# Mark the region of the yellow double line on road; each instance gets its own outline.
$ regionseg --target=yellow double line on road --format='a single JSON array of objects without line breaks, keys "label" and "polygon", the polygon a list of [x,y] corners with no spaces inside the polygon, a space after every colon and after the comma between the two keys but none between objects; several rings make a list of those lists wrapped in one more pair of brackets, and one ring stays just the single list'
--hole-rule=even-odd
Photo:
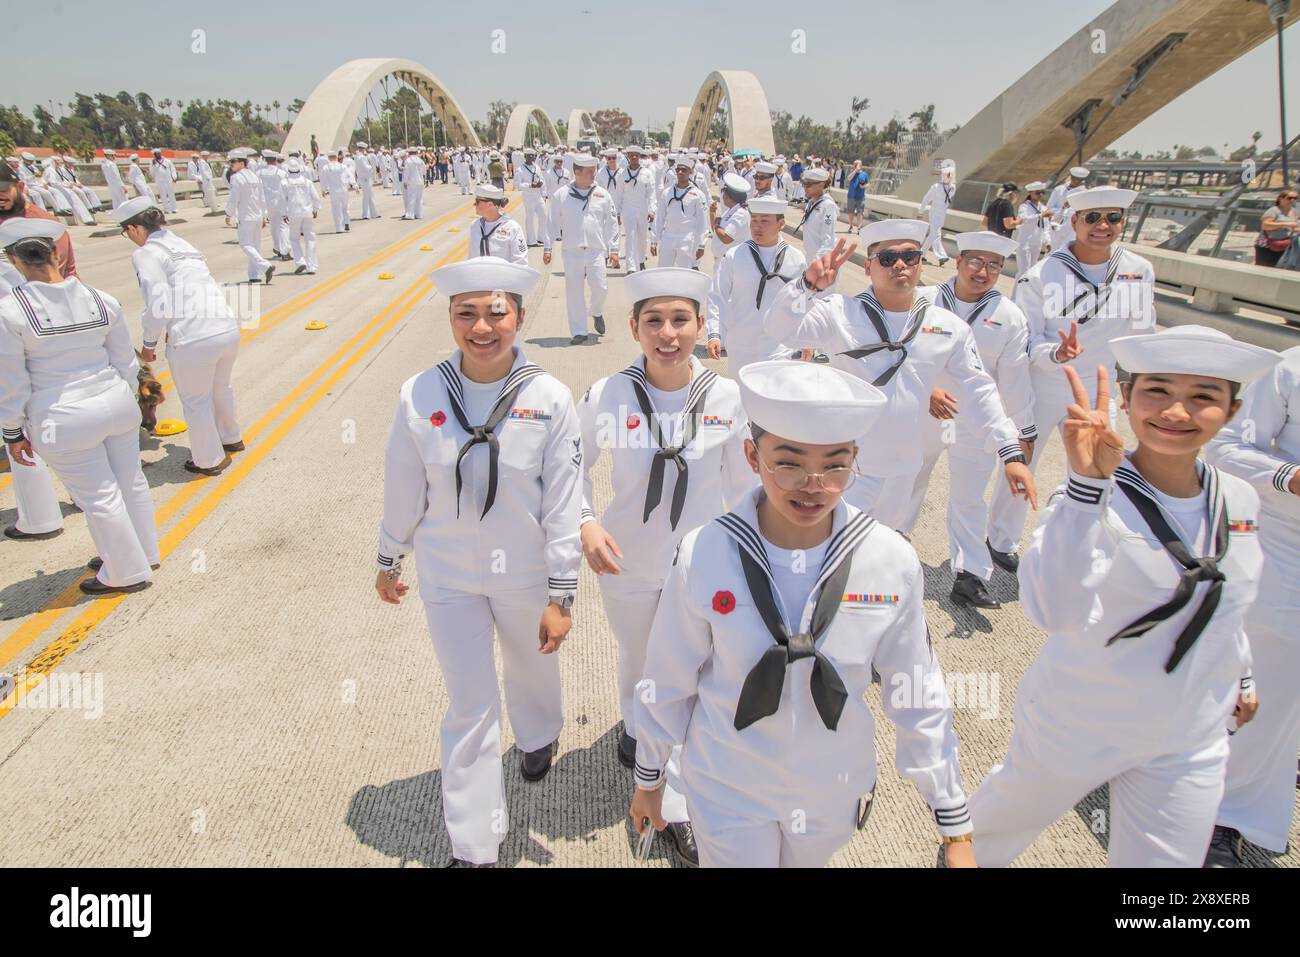
[{"label": "yellow double line on road", "polygon": [[[219,479],[205,479],[193,482],[158,511],[159,526],[179,508],[172,503],[184,495],[186,501],[212,482],[217,482],[185,517],[160,539],[160,553],[164,561],[198,525],[249,475],[255,466],[337,385],[342,378],[381,341],[433,286],[426,275],[405,290],[247,431],[247,441],[254,440],[310,389],[311,393],[259,442],[254,442]],[[0,718],[6,715],[55,668],[128,596],[119,594],[95,600],[43,650],[29,661],[25,673],[15,675],[15,687],[0,704]],[[0,644],[0,669],[33,643],[81,594],[75,582]],[[467,245],[461,245],[435,265],[440,266],[464,255]]]},{"label": "yellow double line on road", "polygon": [[[436,219],[427,225],[385,247],[363,260],[296,296],[272,310],[260,319],[256,327],[244,331],[241,335],[241,345],[253,339],[354,279],[374,265],[414,244],[435,229],[463,215],[465,210],[460,206]],[[12,484],[12,474],[0,474],[0,492]],[[158,378],[165,385],[171,379],[170,372],[166,372]]]}]

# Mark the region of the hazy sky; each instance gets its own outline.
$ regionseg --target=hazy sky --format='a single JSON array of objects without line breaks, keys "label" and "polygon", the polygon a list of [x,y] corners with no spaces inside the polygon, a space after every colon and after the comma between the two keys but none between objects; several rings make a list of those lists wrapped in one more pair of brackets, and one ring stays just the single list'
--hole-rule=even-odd
[{"label": "hazy sky", "polygon": [[[941,127],[964,122],[1087,21],[1110,5],[1111,0],[875,0],[805,4],[787,0],[713,4],[696,0],[542,0],[525,4],[397,0],[368,3],[334,0],[265,3],[169,2],[159,16],[143,7],[82,0],[47,0],[11,9],[9,24],[32,42],[9,45],[3,60],[0,100],[29,110],[38,102],[66,102],[74,92],[146,91],[157,99],[227,98],[258,103],[307,97],[318,81],[347,58],[403,56],[423,64],[444,82],[471,118],[482,119],[491,100],[536,101],[555,118],[566,118],[572,107],[618,107],[632,114],[636,125],[666,126],[678,105],[689,105],[710,69],[746,69],[758,74],[772,107],[830,122],[847,115],[851,97],[870,97],[865,122],[880,124],[933,101]],[[1277,143],[1276,50],[1271,40],[1190,91],[1119,140],[1118,148],[1149,151],[1179,143],[1237,147],[1262,129],[1264,146]],[[1300,126],[1300,30],[1286,35],[1292,130]],[[791,53],[791,30],[806,30],[807,54]],[[206,30],[207,53],[193,54],[191,33]],[[493,30],[505,30],[505,53],[492,54]],[[54,37],[62,44],[50,55],[39,42]]]}]

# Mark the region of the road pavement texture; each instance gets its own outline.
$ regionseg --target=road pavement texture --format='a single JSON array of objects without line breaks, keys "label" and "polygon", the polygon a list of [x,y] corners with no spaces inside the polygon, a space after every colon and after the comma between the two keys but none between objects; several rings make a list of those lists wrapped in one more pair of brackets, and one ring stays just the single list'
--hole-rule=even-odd
[{"label": "road pavement texture", "polygon": [[[436,186],[427,191],[423,221],[401,222],[400,200],[376,189],[382,220],[355,221],[347,238],[331,233],[326,210],[318,221],[320,270],[316,276],[279,275],[261,292],[262,322],[246,331],[234,377],[248,448],[219,479],[190,476],[185,436],[143,439],[142,453],[162,535],[163,565],[151,590],[95,600],[75,589],[94,550],[82,517],[63,494],[66,534],[46,542],[0,542],[0,672],[16,673],[21,689],[0,704],[0,860],[9,865],[440,866],[451,856],[442,821],[437,726],[447,702],[411,569],[411,592],[397,609],[379,602],[373,587],[384,450],[400,382],[448,356],[453,346],[444,298],[432,294],[428,271],[464,255],[472,213],[457,188]],[[633,779],[617,762],[616,654],[592,573],[583,565],[572,631],[561,653],[567,716],[556,765],[542,783],[524,783],[507,721],[505,764],[511,829],[501,850],[502,865],[629,866],[635,863],[627,812]],[[1016,604],[1016,579],[998,571],[991,589],[1005,607],[985,614],[953,607],[944,518],[946,459],[938,466],[914,541],[926,569],[926,611],[945,672],[962,678],[955,719],[968,792],[1006,752],[1016,683],[1044,639]],[[624,367],[636,356],[621,269],[611,275],[607,335],[596,345],[569,347],[560,261],[547,270],[537,248],[529,256],[545,278],[530,298],[522,343],[528,355],[580,395],[594,380]],[[879,686],[869,693],[878,723],[879,782],[871,820],[832,862],[840,866],[933,866],[936,836],[926,803],[893,768],[893,729],[881,712]],[[1096,866],[1104,863],[1106,799],[1103,788],[1046,831],[1018,862],[1022,866]],[[79,226],[72,230],[82,279],[121,298],[138,342],[140,298],[126,240]],[[239,282],[246,270],[232,230],[190,202],[182,207],[175,230],[203,250],[218,281]],[[1043,500],[1065,473],[1059,443],[1054,441],[1039,472]],[[1300,866],[1300,828],[1293,826],[1290,854],[1272,859],[1251,850],[1253,866]],[[15,519],[9,476],[0,474],[0,523]],[[594,477],[599,511],[610,495],[607,455]],[[852,295],[866,286],[861,270],[851,266],[839,289]],[[650,865],[675,866],[662,839],[653,847]],[[158,418],[180,418],[179,402],[170,392]],[[952,270],[926,266],[925,281],[942,281]]]}]

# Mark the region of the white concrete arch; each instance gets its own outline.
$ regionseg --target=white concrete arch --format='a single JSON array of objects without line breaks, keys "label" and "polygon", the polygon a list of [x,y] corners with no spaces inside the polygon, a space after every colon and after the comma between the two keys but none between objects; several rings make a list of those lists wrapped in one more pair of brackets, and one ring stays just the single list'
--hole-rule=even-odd
[{"label": "white concrete arch", "polygon": [[314,133],[321,150],[348,144],[367,96],[374,86],[387,76],[392,76],[408,84],[428,103],[444,127],[452,144],[475,146],[481,145],[469,119],[445,85],[428,70],[414,61],[398,58],[365,58],[345,62],[321,81],[309,96],[285,139],[282,150],[299,149],[309,154],[311,137]]},{"label": "white concrete arch", "polygon": [[524,142],[530,119],[535,119],[541,129],[544,146],[556,146],[561,143],[561,139],[553,122],[545,110],[536,104],[520,103],[515,106],[510,115],[502,141],[502,145],[507,148],[521,147],[533,144]]},{"label": "white concrete arch", "polygon": [[673,147],[704,147],[706,143],[709,127],[724,96],[728,104],[728,150],[755,149],[766,155],[774,155],[775,149],[767,98],[758,78],[750,71],[722,70],[711,72],[702,84],[683,124],[680,110],[673,134]]},{"label": "white concrete arch", "polygon": [[566,144],[571,148],[576,147],[578,140],[584,138],[583,131],[596,131],[595,123],[589,111],[581,108],[574,108],[569,115],[566,131]]},{"label": "white concrete arch", "polygon": [[686,131],[691,112],[691,106],[676,108],[672,132],[670,148],[675,151],[681,148],[685,139]]}]

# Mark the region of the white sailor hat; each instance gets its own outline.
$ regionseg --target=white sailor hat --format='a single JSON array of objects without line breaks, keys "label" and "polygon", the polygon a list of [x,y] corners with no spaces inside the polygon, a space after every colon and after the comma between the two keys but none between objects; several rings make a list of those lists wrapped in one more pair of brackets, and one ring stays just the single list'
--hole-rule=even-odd
[{"label": "white sailor hat", "polygon": [[776,171],[776,167],[773,163],[766,161],[760,161],[755,163],[753,169],[756,175],[774,175]]},{"label": "white sailor hat", "polygon": [[575,153],[572,161],[574,166],[579,168],[594,167],[597,165],[597,158],[587,153]]},{"label": "white sailor hat", "polygon": [[1116,208],[1124,210],[1130,206],[1138,195],[1136,191],[1105,186],[1099,186],[1075,192],[1068,198],[1069,206],[1076,211],[1080,211],[1104,208]]},{"label": "white sailor hat", "polygon": [[658,155],[661,151],[657,144],[650,146],[649,150],[652,155]]},{"label": "white sailor hat", "polygon": [[786,202],[779,198],[771,196],[764,196],[760,197],[751,197],[746,204],[752,214],[765,214],[784,215],[786,211]]},{"label": "white sailor hat", "polygon": [[1016,241],[992,231],[985,230],[959,233],[956,238],[956,242],[959,252],[976,251],[983,251],[1006,257],[1015,251],[1017,247]]},{"label": "white sailor hat", "polygon": [[103,152],[105,156],[116,156],[116,150],[106,148]]},{"label": "white sailor hat", "polygon": [[157,201],[147,196],[131,198],[110,212],[111,221],[122,223],[142,213],[151,208],[159,208]]},{"label": "white sailor hat", "polygon": [[672,158],[674,168],[679,167],[684,167],[690,169],[694,169],[694,162],[690,157],[685,154],[680,154]]},{"label": "white sailor hat", "polygon": [[77,157],[65,154],[61,158],[66,162],[79,162]]},{"label": "white sailor hat", "polygon": [[551,156],[553,162],[562,162],[564,158],[562,154],[557,152]]},{"label": "white sailor hat", "polygon": [[156,154],[161,154],[162,150],[162,149],[158,147],[154,147],[151,151]]},{"label": "white sailor hat", "polygon": [[786,161],[786,157],[783,155],[778,155],[774,158],[773,162],[778,165],[783,165]]},{"label": "white sailor hat", "polygon": [[806,182],[825,182],[829,180],[829,171],[820,168],[804,169],[801,179]]},{"label": "white sailor hat", "polygon": [[[243,148],[237,148],[228,151],[226,157],[228,161],[243,160],[247,161],[247,151]],[[138,158],[137,154],[132,154],[132,159]]]},{"label": "white sailor hat", "polygon": [[450,298],[466,292],[496,291],[525,295],[533,289],[542,276],[537,270],[493,256],[482,256],[441,267],[430,273],[430,278],[439,290]]},{"label": "white sailor hat", "polygon": [[1119,365],[1130,374],[1145,373],[1183,374],[1209,376],[1247,385],[1268,373],[1282,360],[1282,356],[1274,351],[1237,340],[1222,331],[1199,325],[1183,325],[1152,334],[1119,337],[1111,341],[1110,347]]},{"label": "white sailor hat", "polygon": [[722,185],[727,189],[737,193],[746,194],[750,191],[750,183],[743,177],[734,173],[724,173],[722,180]]},{"label": "white sailor hat", "polygon": [[360,148],[368,148],[368,144],[363,141],[358,141],[357,146]]},{"label": "white sailor hat", "polygon": [[767,432],[792,441],[823,445],[853,441],[866,433],[883,410],[887,400],[883,392],[860,378],[823,364],[790,360],[774,360],[747,364],[740,370],[737,377],[743,406],[750,422]]},{"label": "white sailor hat", "polygon": [[475,188],[474,195],[478,198],[493,200],[501,200],[505,199],[505,193],[503,189],[494,186],[490,184],[478,184]]},{"label": "white sailor hat", "polygon": [[624,284],[628,299],[634,303],[661,296],[681,297],[693,300],[702,308],[707,301],[711,284],[711,277],[703,271],[680,267],[658,267],[630,273],[625,277]]},{"label": "white sailor hat", "polygon": [[274,150],[267,148],[265,148],[260,151],[263,158],[274,158],[276,154]]},{"label": "white sailor hat", "polygon": [[617,157],[619,152],[616,148],[611,147],[603,150],[601,154],[604,158]]},{"label": "white sailor hat", "polygon": [[1030,192],[1043,191],[1047,189],[1047,184],[1042,181],[1032,181],[1034,182],[1027,183],[1024,188],[1027,193]]},{"label": "white sailor hat", "polygon": [[201,150],[199,155],[202,156],[206,156],[210,155],[209,151],[207,150]]},{"label": "white sailor hat", "polygon": [[129,159],[134,162],[139,160],[139,153],[131,153]]},{"label": "white sailor hat", "polygon": [[29,151],[23,151],[21,154],[22,159],[29,161],[35,160],[35,156]]},{"label": "white sailor hat", "polygon": [[1090,175],[1090,171],[1085,167],[1078,166],[1070,168],[1069,174],[1078,179],[1085,179]]},{"label": "white sailor hat", "polygon": [[640,155],[643,149],[639,146],[634,144],[627,146],[624,150],[625,154],[635,154]]},{"label": "white sailor hat", "polygon": [[286,171],[289,173],[297,173],[302,172],[303,168],[301,161],[295,157],[288,160],[286,164]]},{"label": "white sailor hat", "polygon": [[870,223],[859,230],[861,246],[868,250],[874,245],[881,242],[904,240],[914,241],[919,245],[924,241],[929,229],[928,222],[908,219],[886,219]]},{"label": "white sailor hat", "polygon": [[0,250],[6,249],[23,239],[40,238],[55,240],[65,233],[66,227],[58,220],[16,216],[0,222]]},{"label": "white sailor hat", "polygon": [[526,147],[522,150],[525,156],[530,155],[536,155],[537,151],[534,147]]}]

